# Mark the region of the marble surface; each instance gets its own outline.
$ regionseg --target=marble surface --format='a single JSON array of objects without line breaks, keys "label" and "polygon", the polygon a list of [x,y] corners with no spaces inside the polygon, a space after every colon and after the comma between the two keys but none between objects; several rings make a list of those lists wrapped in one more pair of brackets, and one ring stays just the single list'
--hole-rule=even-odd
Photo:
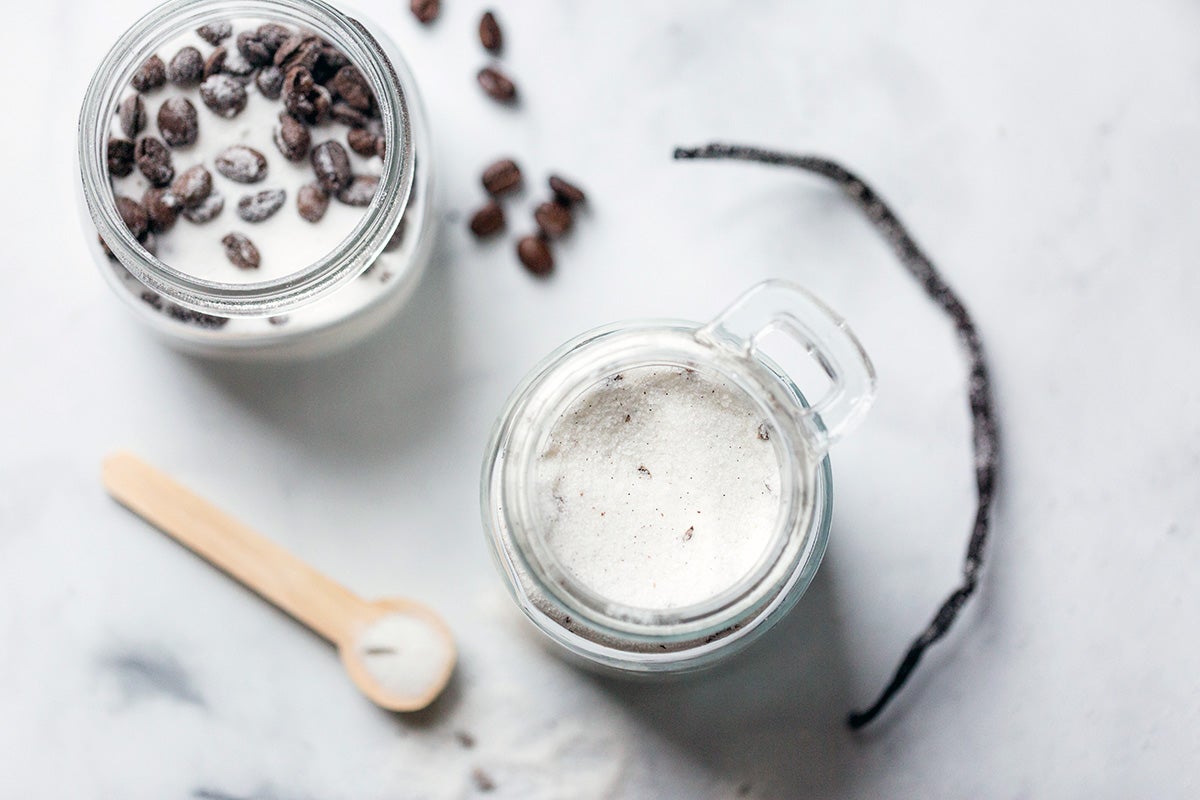
[{"label": "marble surface", "polygon": [[[0,276],[3,445],[0,449],[0,796],[238,799],[460,798],[1196,797],[1200,792],[1200,270],[1200,7],[1190,2],[927,3],[511,2],[498,8],[510,44],[504,59],[525,98],[519,110],[500,110],[480,95],[473,74],[486,61],[473,36],[482,2],[449,0],[438,24],[420,30],[400,0],[362,2],[410,55],[436,131],[443,228],[435,264],[408,309],[368,344],[319,363],[248,369],[183,358],[156,345],[108,292],[87,255],[72,205],[74,123],[84,84],[112,38],[149,5],[143,0],[23,3],[0,53],[8,88],[3,143],[5,258]],[[654,687],[593,679],[542,651],[515,614],[484,550],[476,505],[484,437],[506,395],[532,362],[570,335],[614,319],[664,315],[704,320],[758,278],[787,276],[812,287],[853,322],[880,370],[879,401],[867,423],[833,455],[838,498],[829,559],[793,615],[742,659],[696,681]],[[377,711],[354,692],[330,648],[107,500],[96,479],[101,456],[120,446],[136,450],[365,596],[408,593],[443,611],[461,643],[461,666],[449,694],[428,712],[403,717]],[[994,369],[1005,449],[996,525],[981,595],[883,721],[857,737],[841,727],[845,711],[870,699],[956,577],[972,505],[961,364],[949,331],[846,200],[812,178],[745,165],[672,163],[671,147],[718,139],[827,153],[862,171],[898,209],[977,314]],[[477,245],[464,231],[463,212],[479,202],[478,170],[500,153],[516,155],[536,183],[552,168],[578,178],[594,199],[550,281],[536,282],[516,267],[508,245]],[[526,192],[512,217],[520,230],[539,192]]]}]

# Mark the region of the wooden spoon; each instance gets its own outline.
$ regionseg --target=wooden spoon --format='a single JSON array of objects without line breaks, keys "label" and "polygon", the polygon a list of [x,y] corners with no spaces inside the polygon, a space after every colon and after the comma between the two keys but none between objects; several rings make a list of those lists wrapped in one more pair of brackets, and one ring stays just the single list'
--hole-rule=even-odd
[{"label": "wooden spoon", "polygon": [[456,660],[455,644],[446,624],[435,612],[420,604],[400,597],[367,602],[131,454],[122,452],[109,456],[102,465],[102,480],[111,497],[337,646],[344,667],[357,687],[378,706],[395,711],[416,711],[429,705],[447,685]]}]

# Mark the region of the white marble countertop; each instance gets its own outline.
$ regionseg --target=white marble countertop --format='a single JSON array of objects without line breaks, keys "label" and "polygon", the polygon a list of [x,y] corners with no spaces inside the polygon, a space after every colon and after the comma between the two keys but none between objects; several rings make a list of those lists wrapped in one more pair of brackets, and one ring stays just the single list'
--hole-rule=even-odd
[{"label": "white marble countertop", "polygon": [[[410,55],[436,134],[444,229],[435,263],[408,310],[368,344],[322,362],[265,369],[224,366],[181,357],[157,345],[108,294],[85,250],[73,204],[75,118],[85,82],[113,37],[149,6],[146,0],[24,3],[0,52],[8,87],[4,141],[3,442],[0,452],[0,796],[304,800],[430,798],[1196,797],[1200,792],[1200,195],[1200,8],[1189,2],[956,3],[510,2],[498,8],[523,108],[499,110],[476,89],[478,0],[447,0],[441,21],[421,30],[401,0],[362,3]],[[667,686],[628,685],[584,676],[538,648],[507,598],[484,548],[476,501],[484,438],[506,395],[530,364],[566,338],[602,322],[647,315],[706,319],[754,280],[790,276],[817,291],[853,322],[880,369],[879,401],[867,423],[834,454],[837,501],[830,557],[794,614],[742,659],[697,681]],[[118,446],[136,450],[365,596],[408,593],[443,611],[461,643],[461,666],[449,695],[422,715],[390,716],[356,695],[330,648],[107,500],[96,479],[101,456]],[[842,728],[844,712],[870,699],[956,578],[972,505],[962,367],[950,331],[844,197],[811,177],[746,165],[672,163],[672,146],[719,139],[829,154],[863,172],[895,206],[978,316],[994,369],[1005,445],[996,523],[981,595],[882,722],[861,736]],[[578,178],[593,199],[552,280],[538,283],[516,266],[508,245],[478,245],[464,231],[463,212],[478,203],[480,167],[507,152],[538,182],[553,168]],[[496,784],[485,794],[471,775],[479,768]]]}]

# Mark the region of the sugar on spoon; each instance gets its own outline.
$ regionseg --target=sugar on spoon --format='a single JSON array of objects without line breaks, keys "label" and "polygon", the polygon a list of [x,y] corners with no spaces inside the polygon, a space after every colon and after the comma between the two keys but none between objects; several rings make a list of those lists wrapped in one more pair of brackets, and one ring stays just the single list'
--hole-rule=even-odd
[{"label": "sugar on spoon", "polygon": [[101,469],[104,486],[114,499],[337,646],[343,664],[353,682],[372,702],[392,711],[416,711],[429,705],[446,688],[457,657],[453,639],[443,620],[431,609],[402,597],[366,601],[228,515],[132,454],[120,452],[106,458]]}]

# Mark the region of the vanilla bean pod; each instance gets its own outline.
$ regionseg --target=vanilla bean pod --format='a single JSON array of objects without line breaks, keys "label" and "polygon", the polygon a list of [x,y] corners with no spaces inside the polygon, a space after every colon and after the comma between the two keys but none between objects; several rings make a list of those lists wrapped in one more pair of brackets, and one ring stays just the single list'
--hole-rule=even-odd
[{"label": "vanilla bean pod", "polygon": [[946,634],[964,605],[977,588],[989,533],[998,459],[998,435],[991,384],[982,346],[975,323],[963,304],[918,245],[896,215],[869,185],[856,175],[834,161],[814,156],[788,154],[744,146],[711,144],[702,148],[676,148],[674,159],[727,159],[749,161],[796,168],[826,177],[844,190],[886,240],[903,265],[922,286],[927,294],[951,319],[968,362],[968,397],[971,412],[977,494],[976,511],[962,570],[962,582],[947,598],[927,626],[913,641],[887,685],[872,705],[865,710],[849,713],[846,724],[852,729],[859,729],[874,720],[906,684],[927,649]]}]

